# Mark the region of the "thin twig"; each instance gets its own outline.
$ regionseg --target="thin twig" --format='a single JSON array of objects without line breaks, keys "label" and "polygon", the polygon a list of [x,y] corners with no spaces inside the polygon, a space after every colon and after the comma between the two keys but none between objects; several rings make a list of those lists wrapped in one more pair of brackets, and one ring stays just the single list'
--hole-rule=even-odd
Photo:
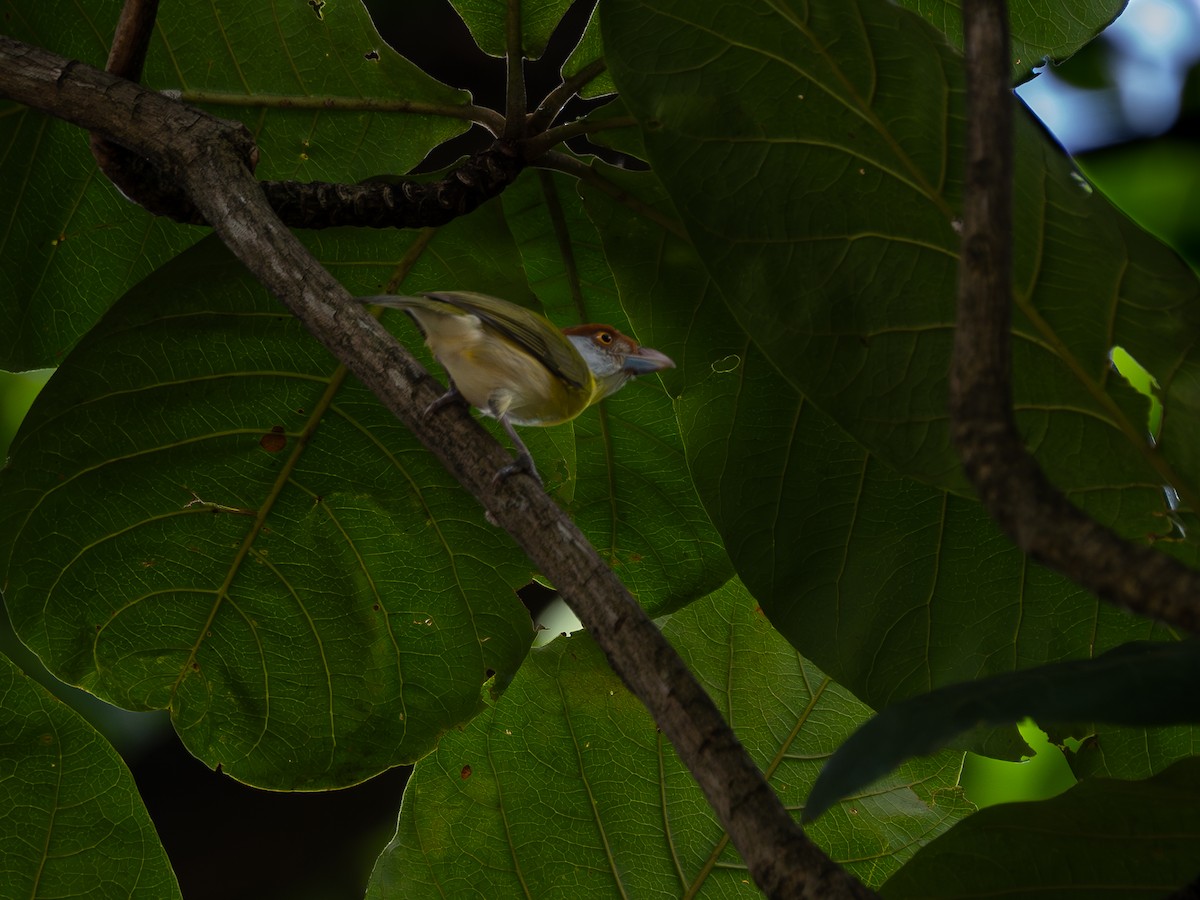
[{"label": "thin twig", "polygon": [[1012,108],[1008,48],[1008,18],[1004,0],[967,0],[963,5],[964,38],[967,61],[967,174],[964,187],[962,248],[959,269],[957,319],[950,379],[951,431],[965,470],[990,514],[1027,554],[1068,576],[1103,599],[1190,632],[1200,632],[1200,574],[1154,549],[1126,541],[1075,507],[1050,482],[1027,449],[1017,429],[1012,406],[1010,333],[1012,297]]},{"label": "thin twig", "polygon": [[622,116],[598,121],[580,120],[551,128],[522,142],[527,159],[536,160],[553,146],[577,136],[597,133],[622,128],[635,127],[638,123],[633,116]]},{"label": "thin twig", "polygon": [[505,119],[495,110],[472,104],[442,104],[401,99],[365,97],[277,95],[262,93],[241,93],[189,90],[178,93],[179,98],[185,102],[218,106],[245,107],[270,109],[394,113],[407,113],[465,120],[480,125],[498,137],[504,129]]},{"label": "thin twig", "polygon": [[521,9],[522,0],[508,0],[506,14],[506,66],[507,82],[505,120],[503,135],[507,140],[516,141],[526,135],[526,89],[524,75],[524,58]]},{"label": "thin twig", "polygon": [[565,80],[557,87],[549,93],[529,119],[529,133],[534,134],[547,130],[551,124],[568,102],[585,86],[606,70],[606,62],[602,57],[591,61],[579,71]]}]

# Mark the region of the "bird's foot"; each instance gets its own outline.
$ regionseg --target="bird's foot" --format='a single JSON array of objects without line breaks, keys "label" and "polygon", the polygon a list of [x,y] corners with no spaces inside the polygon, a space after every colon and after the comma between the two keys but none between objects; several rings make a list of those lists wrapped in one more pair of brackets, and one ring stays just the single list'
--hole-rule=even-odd
[{"label": "bird's foot", "polygon": [[457,404],[462,405],[466,405],[466,401],[452,381],[447,392],[432,402],[424,411],[423,416],[427,419],[440,410],[448,406]]},{"label": "bird's foot", "polygon": [[492,479],[493,488],[515,474],[526,474],[530,476],[537,482],[539,486],[544,488],[544,484],[531,456],[527,451],[522,450],[517,456],[514,462],[499,469]]}]

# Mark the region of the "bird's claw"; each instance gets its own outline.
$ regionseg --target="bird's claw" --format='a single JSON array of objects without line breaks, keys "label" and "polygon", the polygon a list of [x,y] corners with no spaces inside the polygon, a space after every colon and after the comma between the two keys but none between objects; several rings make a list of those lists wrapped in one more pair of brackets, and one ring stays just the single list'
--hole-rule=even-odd
[{"label": "bird's claw", "polygon": [[466,405],[466,401],[462,396],[455,385],[451,382],[449,389],[442,395],[433,401],[424,411],[423,416],[427,419],[437,412],[449,405],[458,404]]},{"label": "bird's claw", "polygon": [[492,480],[493,488],[515,474],[526,474],[532,477],[540,487],[544,488],[544,484],[536,468],[531,455],[526,452],[520,452],[514,461],[498,470]]}]

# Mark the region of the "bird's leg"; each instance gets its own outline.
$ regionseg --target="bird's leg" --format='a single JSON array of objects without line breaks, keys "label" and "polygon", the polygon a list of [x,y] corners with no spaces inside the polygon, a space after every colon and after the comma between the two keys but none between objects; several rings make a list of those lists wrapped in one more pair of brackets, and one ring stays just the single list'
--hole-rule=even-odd
[{"label": "bird's leg", "polygon": [[501,415],[497,417],[512,441],[517,451],[517,456],[514,462],[499,469],[493,479],[493,485],[511,476],[522,472],[530,475],[540,486],[545,487],[537,470],[530,452],[508,419],[506,415]]},{"label": "bird's leg", "polygon": [[425,418],[428,418],[445,407],[454,404],[466,404],[465,400],[459,391],[452,378],[448,379],[449,385],[447,392],[432,402],[425,410],[423,414]]}]

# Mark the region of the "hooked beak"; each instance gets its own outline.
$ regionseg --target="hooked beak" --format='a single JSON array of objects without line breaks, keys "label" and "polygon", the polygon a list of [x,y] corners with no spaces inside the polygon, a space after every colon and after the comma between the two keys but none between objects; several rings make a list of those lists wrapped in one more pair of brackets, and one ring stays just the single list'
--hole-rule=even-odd
[{"label": "hooked beak", "polygon": [[675,367],[675,363],[668,357],[659,351],[646,347],[639,347],[626,357],[622,370],[626,375],[633,376],[647,374]]}]

